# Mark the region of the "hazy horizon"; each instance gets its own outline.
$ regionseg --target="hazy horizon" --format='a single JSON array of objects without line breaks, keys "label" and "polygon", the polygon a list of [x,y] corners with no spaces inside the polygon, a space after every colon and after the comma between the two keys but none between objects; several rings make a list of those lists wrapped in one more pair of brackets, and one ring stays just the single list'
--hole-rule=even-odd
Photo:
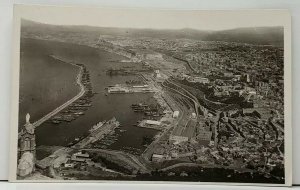
[{"label": "hazy horizon", "polygon": [[101,26],[87,25],[81,24],[83,25],[69,24],[51,24],[43,22],[33,21],[35,20],[26,19],[22,18],[21,20],[38,24],[50,25],[54,26],[71,27],[96,27],[100,28],[121,29],[129,29],[136,30],[134,29],[140,30],[138,29],[145,30],[162,30],[160,31],[167,30],[190,30],[201,31],[210,32],[227,31],[239,29],[247,29],[266,28],[283,28],[285,27],[280,25],[268,26],[249,26],[230,28],[226,29],[214,30],[203,29],[189,28],[139,28],[127,27],[123,27],[113,26],[115,27],[109,26]]},{"label": "hazy horizon", "polygon": [[[133,9],[127,8],[122,9],[118,8],[80,7],[58,7],[54,6],[40,7],[33,9],[26,7],[22,7],[22,19],[28,20],[45,24],[68,26],[83,26],[115,28],[149,29],[158,30],[172,30],[189,29],[211,31],[229,30],[239,28],[268,27],[278,27],[283,26],[285,21],[282,18],[282,10],[251,10],[221,11],[216,10],[212,11],[204,10],[173,10]],[[39,14],[39,18],[35,16]]]}]

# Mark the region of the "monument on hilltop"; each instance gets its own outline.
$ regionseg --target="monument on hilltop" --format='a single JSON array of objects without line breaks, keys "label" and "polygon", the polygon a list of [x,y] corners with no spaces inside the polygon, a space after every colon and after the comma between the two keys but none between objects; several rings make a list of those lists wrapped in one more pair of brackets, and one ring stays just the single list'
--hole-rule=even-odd
[{"label": "monument on hilltop", "polygon": [[19,134],[19,147],[18,151],[19,155],[18,166],[18,172],[17,172],[19,176],[26,176],[32,173],[35,169],[35,164],[36,148],[35,137],[34,128],[33,124],[30,123],[30,117],[29,113],[27,113],[26,118],[26,122],[24,126],[22,128],[20,133]]}]

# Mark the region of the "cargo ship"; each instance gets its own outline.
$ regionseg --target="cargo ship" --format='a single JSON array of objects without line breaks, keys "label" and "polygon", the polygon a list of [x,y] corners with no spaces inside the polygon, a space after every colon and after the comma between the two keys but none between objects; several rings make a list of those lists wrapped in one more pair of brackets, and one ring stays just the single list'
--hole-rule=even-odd
[{"label": "cargo ship", "polygon": [[115,93],[133,93],[128,87],[122,86],[118,84],[117,84],[113,86],[109,86],[108,89],[108,93],[114,94]]},{"label": "cargo ship", "polygon": [[103,126],[103,124],[107,121],[102,121],[104,122],[100,122],[93,126],[89,131],[91,133],[92,133],[98,129]]},{"label": "cargo ship", "polygon": [[117,93],[150,93],[155,91],[147,85],[131,86],[126,85],[122,84],[117,84],[115,85],[111,85],[106,88],[108,92],[108,93],[112,94]]},{"label": "cargo ship", "polygon": [[127,89],[117,88],[119,89],[113,88],[115,89],[108,89],[108,93],[114,94],[115,93],[133,93],[129,90]]},{"label": "cargo ship", "polygon": [[86,137],[76,144],[72,145],[76,148],[83,148],[90,144],[100,140],[104,138],[106,136],[110,134],[113,134],[115,129],[120,126],[120,124],[116,119],[115,117],[108,121],[103,121],[96,124],[92,126],[90,130],[89,129],[90,134]]}]

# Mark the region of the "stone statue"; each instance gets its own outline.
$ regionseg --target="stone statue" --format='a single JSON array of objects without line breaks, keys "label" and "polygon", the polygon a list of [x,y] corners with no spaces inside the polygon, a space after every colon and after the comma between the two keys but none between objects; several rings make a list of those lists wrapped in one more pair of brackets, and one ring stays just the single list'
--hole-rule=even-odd
[{"label": "stone statue", "polygon": [[26,124],[24,125],[25,127],[26,132],[28,132],[30,134],[34,134],[34,127],[30,122],[30,115],[28,112],[26,115]]},{"label": "stone statue", "polygon": [[20,135],[19,140],[19,154],[20,158],[18,164],[18,175],[24,177],[34,172],[35,168],[35,163],[36,147],[34,129],[34,125],[30,123],[30,115],[28,112],[26,115],[26,122],[24,126],[19,135]]},{"label": "stone statue", "polygon": [[28,112],[26,115],[26,123],[30,123],[30,114]]}]

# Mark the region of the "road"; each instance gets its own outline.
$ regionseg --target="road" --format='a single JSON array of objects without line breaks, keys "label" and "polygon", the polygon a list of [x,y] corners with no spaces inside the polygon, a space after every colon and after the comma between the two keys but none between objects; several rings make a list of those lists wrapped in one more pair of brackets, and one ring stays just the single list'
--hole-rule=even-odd
[{"label": "road", "polygon": [[178,60],[186,63],[192,71],[192,72],[196,73],[199,71],[193,67],[190,63],[190,62],[177,56],[171,55],[170,56]]},{"label": "road", "polygon": [[217,147],[218,143],[218,127],[220,116],[220,112],[217,112],[217,114],[215,118],[215,122],[212,126],[212,127],[214,130],[214,146]]},{"label": "road", "polygon": [[253,170],[252,169],[236,167],[234,166],[226,166],[211,164],[205,164],[189,163],[180,163],[176,164],[166,167],[160,170],[163,171],[167,171],[171,169],[173,169],[179,167],[195,167],[212,168],[217,168],[232,169],[243,172],[253,172]]},{"label": "road", "polygon": [[270,119],[272,120],[269,120],[270,124],[271,124],[277,128],[277,130],[282,131],[280,132],[284,133],[284,129],[276,123],[275,124],[275,120],[274,119]]},{"label": "road", "polygon": [[121,151],[112,150],[96,149],[79,149],[82,150],[97,152],[108,154],[113,156],[125,162],[129,165],[138,170],[140,170],[141,173],[149,173],[149,169],[142,163],[141,163],[139,159],[138,159],[133,155],[128,154]]},{"label": "road", "polygon": [[[164,137],[175,127],[176,127],[181,120],[182,120],[183,116],[187,116],[186,111],[185,111],[177,105],[177,103],[174,99],[173,101],[173,97],[169,95],[165,92],[162,92],[165,94],[161,94],[162,98],[166,103],[169,107],[169,109],[175,111],[179,111],[179,115],[178,118],[172,120],[172,123],[171,123],[165,128],[163,132],[161,132],[159,136],[149,145],[147,147],[144,151],[141,156],[145,161],[149,161],[153,152],[154,152],[156,146],[161,140]],[[162,88],[161,91],[163,91]],[[166,100],[167,99],[169,100]]]}]

